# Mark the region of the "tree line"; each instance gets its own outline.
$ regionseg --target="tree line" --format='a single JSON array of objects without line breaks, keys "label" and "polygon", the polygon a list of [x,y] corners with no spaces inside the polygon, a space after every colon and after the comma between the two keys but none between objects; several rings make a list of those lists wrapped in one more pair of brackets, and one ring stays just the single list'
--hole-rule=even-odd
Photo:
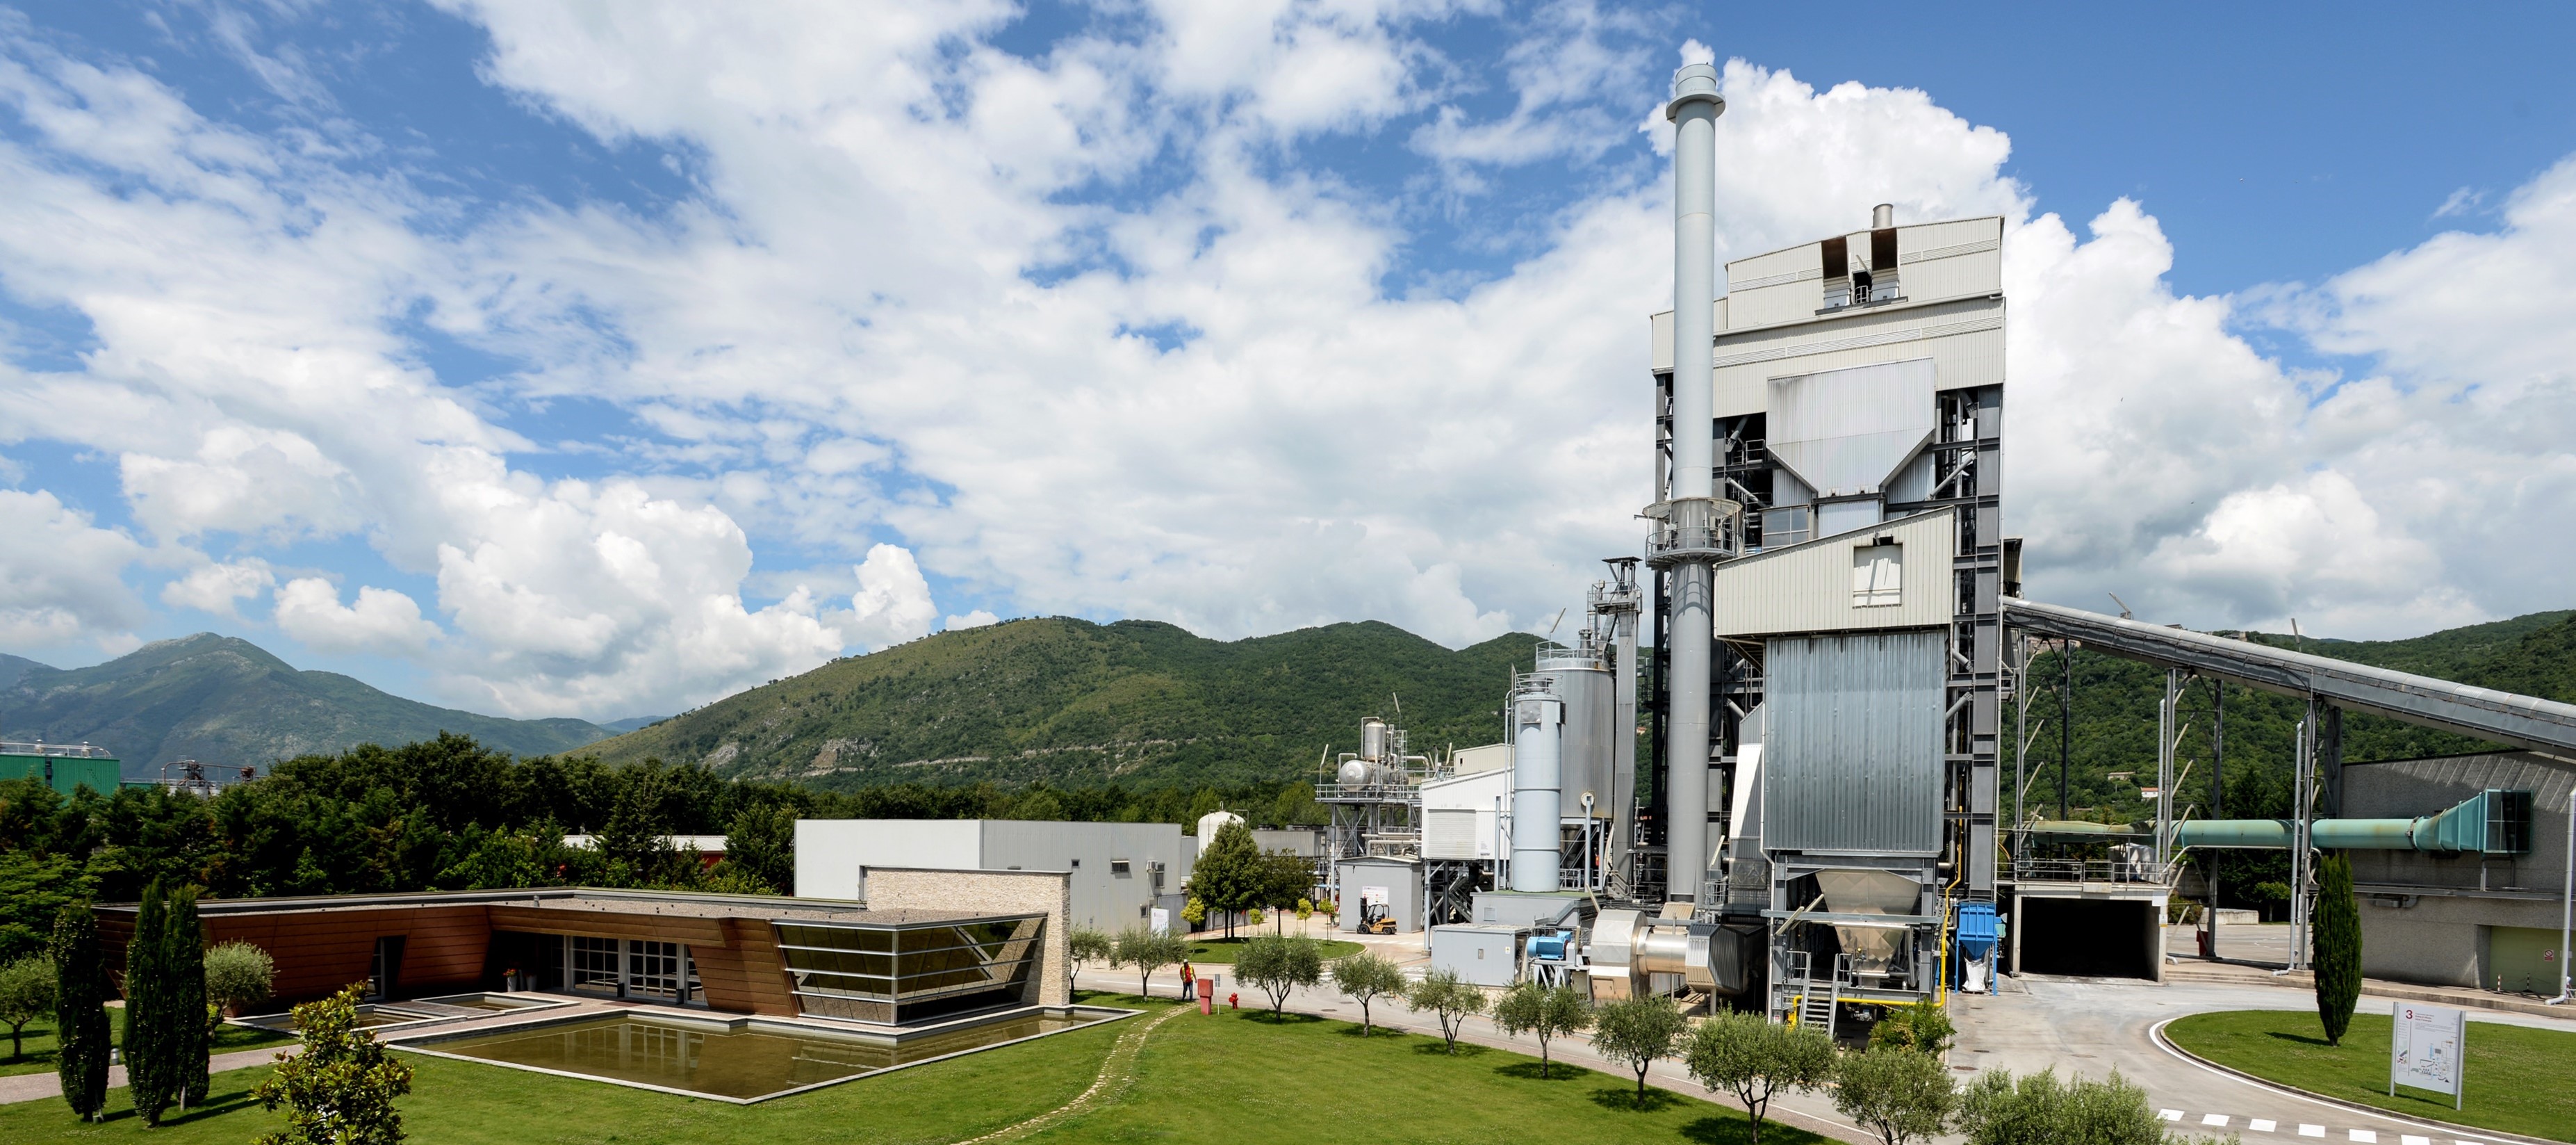
[{"label": "tree line", "polygon": [[[901,785],[823,793],[790,784],[726,779],[703,767],[645,763],[619,767],[581,756],[514,758],[456,734],[432,740],[292,759],[209,798],[151,787],[59,794],[32,778],[0,781],[0,962],[40,950],[61,905],[92,901],[136,901],[152,881],[197,886],[216,898],[581,885],[772,893],[793,891],[793,824],[796,818],[996,818],[1195,823],[1200,814],[1227,808],[1258,824],[1322,821],[1307,785],[1141,789]],[[668,835],[728,835],[728,855],[712,868],[660,844]],[[566,835],[593,835],[591,848],[566,846]]]}]

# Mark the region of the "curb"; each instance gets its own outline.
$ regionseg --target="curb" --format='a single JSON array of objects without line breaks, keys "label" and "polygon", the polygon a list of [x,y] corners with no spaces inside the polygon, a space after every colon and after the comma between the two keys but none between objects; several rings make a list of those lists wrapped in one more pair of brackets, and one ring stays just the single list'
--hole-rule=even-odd
[{"label": "curb", "polygon": [[2526,1136],[2508,1131],[2452,1123],[2404,1115],[2376,1107],[2361,1105],[2283,1084],[2214,1062],[2179,1047],[2166,1036],[2165,1029],[2171,1022],[2193,1015],[2179,1015],[2156,1023],[2149,1031],[2151,1040],[2161,1049],[2196,1066],[2233,1077],[2277,1094],[2399,1125],[2433,1129],[2459,1137],[2517,1143],[2521,1145],[2570,1145],[2564,1141]]}]

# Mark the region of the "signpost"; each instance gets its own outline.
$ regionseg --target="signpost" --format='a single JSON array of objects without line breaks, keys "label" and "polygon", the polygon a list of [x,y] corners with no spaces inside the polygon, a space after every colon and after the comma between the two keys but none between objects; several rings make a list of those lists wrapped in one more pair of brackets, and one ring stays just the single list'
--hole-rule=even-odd
[{"label": "signpost", "polygon": [[2393,1097],[2399,1084],[2454,1095],[2456,1110],[2462,1108],[2466,1013],[2456,1009],[2400,1003],[2393,1012],[2391,1069],[2389,1093]]}]

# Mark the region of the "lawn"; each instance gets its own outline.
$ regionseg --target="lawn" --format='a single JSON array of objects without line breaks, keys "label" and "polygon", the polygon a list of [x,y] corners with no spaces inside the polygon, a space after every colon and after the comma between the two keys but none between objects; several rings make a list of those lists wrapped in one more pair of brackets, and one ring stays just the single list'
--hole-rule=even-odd
[{"label": "lawn", "polygon": [[[1524,1140],[1537,1124],[1553,1135],[1589,1142],[1728,1143],[1745,1140],[1741,1111],[1655,1090],[1643,1110],[1633,1106],[1631,1080],[1559,1065],[1543,1082],[1531,1057],[1464,1046],[1453,1059],[1434,1038],[1385,1033],[1363,1040],[1350,1023],[1292,1015],[1279,1023],[1245,1010],[1206,1018],[1187,1012],[1158,1028],[1145,1043],[1131,1088],[1114,1088],[1101,1104],[1031,1138],[1052,1143],[1150,1139],[1299,1142],[1354,1133],[1400,1142]],[[1168,1002],[1100,994],[1089,1001],[1151,1008],[1148,1015],[744,1107],[470,1063],[405,1055],[415,1071],[414,1094],[401,1102],[411,1139],[443,1143],[558,1142],[676,1143],[721,1140],[733,1145],[787,1145],[792,1142],[953,1142],[992,1131],[1064,1105],[1090,1085],[1115,1038],[1171,1009]],[[207,1109],[168,1121],[152,1138],[164,1145],[237,1145],[281,1124],[248,1097],[268,1066],[217,1074]],[[73,1121],[59,1099],[0,1106],[0,1142],[33,1142],[137,1132],[122,1089],[110,1095],[116,1124],[92,1128]],[[1822,1139],[1774,1124],[1765,1141],[1809,1145]]]},{"label": "lawn", "polygon": [[[1245,934],[1239,938],[1193,940],[1188,957],[1192,963],[1232,964],[1242,946],[1254,935]],[[1361,943],[1344,940],[1318,939],[1322,957],[1329,961],[1362,952],[1365,948]]]},{"label": "lawn", "polygon": [[[1461,1044],[1458,1057],[1449,1057],[1436,1037],[1379,1032],[1363,1041],[1355,1023],[1291,1014],[1275,1025],[1266,1013],[1247,1009],[1208,1017],[1186,1014],[1162,1026],[1143,1049],[1136,1086],[1125,1099],[1033,1139],[1042,1142],[1222,1141],[1232,1145],[1348,1138],[1398,1142],[1494,1142],[1538,1139],[1606,1143],[1730,1143],[1748,1140],[1741,1108],[1651,1088],[1644,1109],[1633,1104],[1634,1079],[1571,1068],[1559,1061],[1543,1082],[1534,1057]],[[1828,1140],[1775,1123],[1766,1123],[1765,1145],[1807,1145]]]},{"label": "lawn", "polygon": [[[1142,1016],[983,1053],[971,1054],[746,1107],[480,1064],[406,1054],[398,1056],[414,1069],[413,1094],[399,1103],[412,1141],[479,1145],[526,1142],[661,1145],[722,1141],[730,1145],[786,1145],[809,1142],[949,1142],[986,1133],[1065,1104],[1091,1084],[1112,1041]],[[283,1119],[261,1109],[250,1093],[272,1070],[265,1066],[214,1075],[209,1105],[201,1112],[167,1118],[150,1139],[162,1145],[237,1145],[283,1126]],[[108,1126],[82,1126],[58,1098],[0,1106],[0,1142],[20,1143],[139,1133],[124,1088],[110,1091]]]},{"label": "lawn", "polygon": [[[0,1060],[0,1076],[56,1071],[56,1031],[51,1017],[47,1016],[30,1023],[25,1029],[24,1055]],[[289,1035],[229,1025],[218,1027],[213,1044],[213,1053],[221,1053],[291,1043],[294,1039]],[[113,1038],[121,1044],[125,1010],[121,1007],[107,1007]],[[5,1053],[5,1043],[0,1043],[0,1053]]]},{"label": "lawn", "polygon": [[2576,1094],[2564,1085],[2569,1060],[2576,1060],[2576,1034],[2471,1020],[2467,1036],[2464,1109],[2454,1112],[2450,1096],[2401,1087],[2393,1100],[2388,1094],[2391,1019],[2388,1015],[2356,1014],[2340,1046],[2327,1047],[2317,1015],[2307,1011],[2234,1011],[2195,1015],[2176,1020],[2165,1028],[2174,1044],[2211,1061],[2288,1086],[2405,1115],[2576,1143]]}]

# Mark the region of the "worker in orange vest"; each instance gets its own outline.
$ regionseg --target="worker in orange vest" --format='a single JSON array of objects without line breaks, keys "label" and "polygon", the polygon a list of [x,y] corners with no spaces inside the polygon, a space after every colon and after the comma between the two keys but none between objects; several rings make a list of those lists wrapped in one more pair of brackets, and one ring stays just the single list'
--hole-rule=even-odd
[{"label": "worker in orange vest", "polygon": [[1185,960],[1180,967],[1181,987],[1181,1000],[1185,1002],[1196,1000],[1197,995],[1197,979],[1192,965]]}]

